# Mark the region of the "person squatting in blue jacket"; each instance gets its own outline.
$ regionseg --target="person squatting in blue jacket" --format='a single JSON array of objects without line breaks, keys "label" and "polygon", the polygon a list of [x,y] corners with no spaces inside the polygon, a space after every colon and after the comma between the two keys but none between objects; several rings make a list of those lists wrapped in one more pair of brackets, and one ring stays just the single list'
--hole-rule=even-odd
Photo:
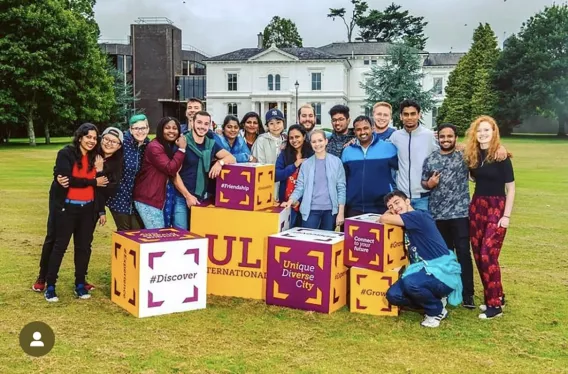
[{"label": "person squatting in blue jacket", "polygon": [[346,213],[347,218],[367,213],[383,213],[387,210],[384,200],[385,195],[394,190],[395,185],[392,170],[398,168],[396,147],[388,141],[382,140],[374,133],[371,119],[366,116],[358,116],[353,123],[355,135],[357,139],[355,143],[345,148],[341,158],[345,168],[347,184]]}]

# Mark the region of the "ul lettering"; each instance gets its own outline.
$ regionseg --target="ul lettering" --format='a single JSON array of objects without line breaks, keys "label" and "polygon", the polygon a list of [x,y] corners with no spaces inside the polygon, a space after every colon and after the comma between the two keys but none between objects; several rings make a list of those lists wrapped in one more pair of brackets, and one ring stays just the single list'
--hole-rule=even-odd
[{"label": "ul lettering", "polygon": [[[216,265],[221,266],[228,264],[233,259],[233,248],[239,246],[239,242],[242,249],[242,255],[238,264],[239,267],[252,268],[261,268],[261,260],[259,259],[253,262],[249,262],[249,246],[252,242],[252,238],[242,237],[238,238],[233,236],[225,236],[221,239],[219,239],[218,235],[211,235],[209,234],[205,236],[209,239],[208,252],[209,261]],[[225,256],[221,259],[219,255],[223,252],[220,248],[225,248]]]}]

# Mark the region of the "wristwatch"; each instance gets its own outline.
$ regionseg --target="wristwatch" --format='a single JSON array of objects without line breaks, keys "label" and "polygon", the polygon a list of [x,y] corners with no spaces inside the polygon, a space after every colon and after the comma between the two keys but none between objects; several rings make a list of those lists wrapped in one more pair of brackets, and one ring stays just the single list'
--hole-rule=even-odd
[{"label": "wristwatch", "polygon": [[225,164],[223,160],[220,160],[218,161],[221,166],[224,166]]}]

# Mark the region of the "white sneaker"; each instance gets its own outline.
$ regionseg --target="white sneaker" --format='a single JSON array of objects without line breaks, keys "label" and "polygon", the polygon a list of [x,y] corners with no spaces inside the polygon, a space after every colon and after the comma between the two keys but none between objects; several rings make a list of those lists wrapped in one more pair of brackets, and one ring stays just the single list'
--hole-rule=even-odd
[{"label": "white sneaker", "polygon": [[421,326],[426,327],[432,328],[436,328],[439,327],[441,320],[447,317],[448,313],[448,312],[444,307],[441,314],[440,314],[436,316],[430,316],[426,315],[425,314],[424,319],[421,323]]},{"label": "white sneaker", "polygon": [[[504,309],[506,303],[505,296],[504,294],[501,298],[501,308]],[[487,306],[485,304],[481,304],[479,307],[479,309],[483,312],[487,311]]]}]

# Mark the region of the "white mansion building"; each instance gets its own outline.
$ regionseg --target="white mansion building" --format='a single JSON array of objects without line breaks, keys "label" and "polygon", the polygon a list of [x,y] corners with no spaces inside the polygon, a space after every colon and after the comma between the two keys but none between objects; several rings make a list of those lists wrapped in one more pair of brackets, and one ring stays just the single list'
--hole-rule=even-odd
[{"label": "white mansion building", "polygon": [[[228,114],[233,114],[241,118],[245,113],[252,111],[259,112],[264,121],[264,113],[274,107],[278,107],[286,115],[288,127],[296,122],[297,101],[298,107],[309,102],[315,107],[318,123],[331,128],[328,112],[331,107],[337,104],[344,104],[350,106],[352,119],[361,114],[371,113],[365,102],[365,92],[360,86],[371,66],[383,64],[389,43],[369,42],[353,42],[351,43],[333,43],[322,47],[288,48],[246,48],[206,59],[207,89],[206,97],[207,109],[218,124]],[[450,73],[464,53],[437,53],[419,52],[425,76],[422,83],[425,90],[434,88],[437,105],[441,105],[445,94],[445,88]],[[429,127],[434,125],[437,108],[430,113],[423,113],[422,122]]]}]

